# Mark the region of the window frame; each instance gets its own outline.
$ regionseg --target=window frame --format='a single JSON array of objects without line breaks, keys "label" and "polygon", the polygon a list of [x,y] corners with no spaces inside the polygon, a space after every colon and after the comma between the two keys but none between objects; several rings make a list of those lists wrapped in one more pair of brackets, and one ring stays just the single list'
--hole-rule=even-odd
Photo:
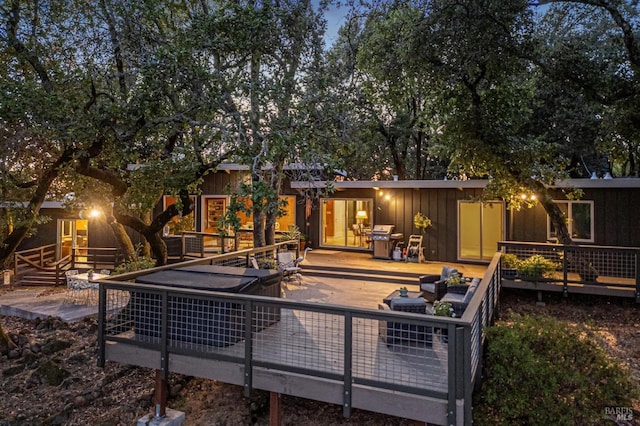
[{"label": "window frame", "polygon": [[[595,243],[595,217],[594,200],[554,200],[554,203],[559,204],[564,204],[567,206],[566,210],[567,218],[566,216],[568,231],[571,237],[574,242],[587,243]],[[589,231],[590,237],[589,239],[579,238],[574,238],[573,225],[574,220],[573,215],[573,206],[578,204],[589,205],[589,220],[590,218]],[[547,213],[547,240],[557,242],[557,235],[553,232],[550,218]]]}]

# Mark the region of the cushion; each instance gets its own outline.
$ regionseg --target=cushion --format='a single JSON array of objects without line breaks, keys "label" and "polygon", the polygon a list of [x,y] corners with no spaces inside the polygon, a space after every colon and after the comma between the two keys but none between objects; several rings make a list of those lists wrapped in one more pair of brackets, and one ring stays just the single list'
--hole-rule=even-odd
[{"label": "cushion", "polygon": [[468,304],[471,300],[474,294],[474,293],[480,282],[480,278],[474,278],[470,284],[468,289],[464,296],[462,303]]},{"label": "cushion", "polygon": [[425,291],[431,293],[435,293],[435,282],[431,282],[433,283],[426,283],[420,284],[420,287],[421,291]]},{"label": "cushion", "polygon": [[440,280],[445,280],[451,275],[458,272],[457,269],[444,265],[442,269]]}]

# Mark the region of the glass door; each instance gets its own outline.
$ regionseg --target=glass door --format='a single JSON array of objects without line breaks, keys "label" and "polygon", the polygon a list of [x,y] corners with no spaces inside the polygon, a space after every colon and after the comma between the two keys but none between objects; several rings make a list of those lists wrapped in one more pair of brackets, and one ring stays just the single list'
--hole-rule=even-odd
[{"label": "glass door", "polygon": [[322,208],[321,215],[321,246],[347,248],[368,249],[370,242],[371,219],[372,215],[372,199],[323,199],[321,204]]},{"label": "glass door", "polygon": [[489,261],[493,256],[497,249],[497,242],[504,238],[504,205],[500,202],[492,202],[484,203],[468,202],[460,201],[459,206],[458,224],[459,246],[458,258],[462,260],[480,260]]},{"label": "glass door", "polygon": [[78,219],[58,219],[58,233],[57,242],[60,246],[60,258],[69,255],[76,249],[76,255],[82,256],[86,259],[87,250],[89,246],[88,243],[88,220]]}]

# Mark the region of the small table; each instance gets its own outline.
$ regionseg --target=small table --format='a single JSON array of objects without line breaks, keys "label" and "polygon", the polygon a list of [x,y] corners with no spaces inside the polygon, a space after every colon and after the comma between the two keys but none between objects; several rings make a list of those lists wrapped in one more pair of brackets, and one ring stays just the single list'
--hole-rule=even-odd
[{"label": "small table", "polygon": [[77,303],[89,305],[97,305],[98,299],[98,284],[93,282],[110,276],[106,274],[93,273],[90,279],[88,273],[83,273],[72,276],[74,281],[72,291],[79,293],[80,297],[72,296],[74,303]]}]

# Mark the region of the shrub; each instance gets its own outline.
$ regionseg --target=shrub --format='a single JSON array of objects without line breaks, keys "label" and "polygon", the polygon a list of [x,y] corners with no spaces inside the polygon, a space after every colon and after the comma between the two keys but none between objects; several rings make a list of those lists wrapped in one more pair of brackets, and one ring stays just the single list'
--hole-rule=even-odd
[{"label": "shrub", "polygon": [[637,398],[637,388],[630,376],[621,366],[607,357],[602,349],[592,341],[580,335],[579,331],[549,317],[513,315],[513,323],[491,327],[486,330],[488,342],[485,364],[485,379],[474,401],[474,423],[482,425],[509,424],[545,425],[602,424],[606,406],[631,406],[633,398]]},{"label": "shrub", "polygon": [[559,265],[541,255],[533,255],[528,258],[518,262],[517,269],[518,273],[523,280],[529,280],[534,281],[548,276],[556,270]]},{"label": "shrub", "polygon": [[507,254],[502,254],[501,259],[501,264],[503,268],[512,269],[513,269],[517,268],[520,261],[516,255],[511,253],[505,253]]},{"label": "shrub", "polygon": [[152,268],[156,266],[156,262],[152,259],[144,256],[140,256],[135,259],[118,266],[114,269],[113,273],[114,275],[119,274]]}]

